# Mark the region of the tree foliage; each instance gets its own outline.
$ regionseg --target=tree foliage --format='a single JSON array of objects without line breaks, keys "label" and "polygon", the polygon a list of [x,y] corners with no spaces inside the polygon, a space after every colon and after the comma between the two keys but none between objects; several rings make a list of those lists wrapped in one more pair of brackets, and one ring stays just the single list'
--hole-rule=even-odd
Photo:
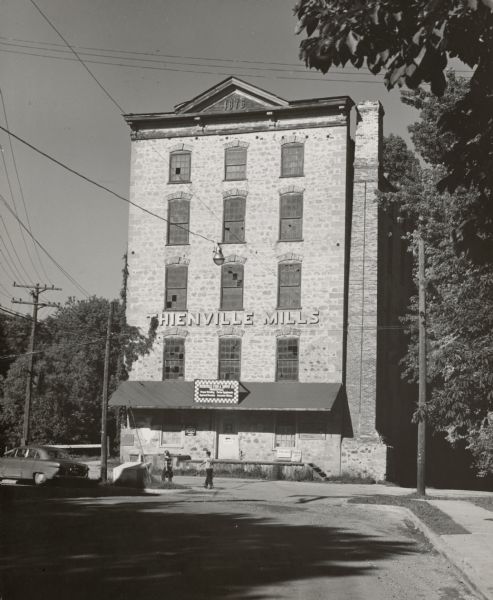
[{"label": "tree foliage", "polygon": [[[96,443],[100,441],[102,388],[103,384],[104,358],[109,302],[101,298],[94,297],[83,301],[71,299],[53,315],[40,322],[37,338],[37,352],[34,367],[34,384],[31,419],[31,438],[42,443]],[[110,393],[115,390],[120,380],[126,379],[129,368],[138,355],[148,351],[153,341],[152,332],[147,338],[126,324],[122,303],[116,303],[112,327],[110,361]],[[0,406],[0,427],[7,443],[13,444],[18,442],[21,432],[27,369],[27,357],[21,356],[12,364],[4,382],[4,394]]]},{"label": "tree foliage", "polygon": [[[493,424],[488,419],[493,407],[493,267],[491,263],[476,264],[467,253],[456,251],[455,231],[468,215],[477,211],[480,195],[473,190],[458,190],[452,193],[437,191],[436,182],[443,176],[442,167],[422,168],[401,138],[391,136],[384,141],[384,168],[395,187],[395,191],[381,194],[381,203],[384,208],[403,217],[412,249],[416,254],[417,234],[425,240],[426,260],[427,329],[428,341],[427,356],[429,395],[426,411],[429,422],[434,429],[446,432],[450,441],[466,438],[481,473],[493,472],[492,446]],[[410,343],[404,363],[406,377],[415,382],[418,378],[418,300],[416,296],[411,299],[408,312],[403,319],[410,336]],[[423,119],[414,128],[432,134],[436,124],[427,112],[422,112]],[[424,151],[434,145],[434,152],[441,144],[432,136],[423,136]]]},{"label": "tree foliage", "polygon": [[493,105],[493,0],[300,0],[294,9],[299,22],[298,32],[306,35],[300,45],[300,55],[308,67],[317,69],[325,73],[333,66],[343,66],[349,63],[358,69],[366,65],[371,72],[376,74],[384,70],[386,88],[405,85],[410,89],[417,89],[424,83],[429,84],[432,95],[443,96],[447,85],[445,71],[449,58],[457,58],[475,70],[468,89],[448,106],[441,103],[440,125],[442,130],[442,159],[445,169],[440,182],[440,189],[452,191],[462,186],[475,188],[482,197],[481,210],[487,221],[487,231],[492,232],[493,208]]}]

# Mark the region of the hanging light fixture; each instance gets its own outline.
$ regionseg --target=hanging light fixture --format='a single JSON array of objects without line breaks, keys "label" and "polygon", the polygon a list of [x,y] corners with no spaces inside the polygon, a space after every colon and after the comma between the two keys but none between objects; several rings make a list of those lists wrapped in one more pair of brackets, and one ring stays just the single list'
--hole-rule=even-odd
[{"label": "hanging light fixture", "polygon": [[217,266],[221,266],[224,262],[225,260],[220,244],[217,244],[214,249],[213,254],[213,261]]}]

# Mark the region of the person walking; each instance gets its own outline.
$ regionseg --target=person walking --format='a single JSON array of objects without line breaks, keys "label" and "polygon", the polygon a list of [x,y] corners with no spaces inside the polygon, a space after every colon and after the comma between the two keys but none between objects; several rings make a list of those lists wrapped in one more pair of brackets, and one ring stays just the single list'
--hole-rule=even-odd
[{"label": "person walking", "polygon": [[206,459],[202,462],[200,466],[205,466],[206,476],[205,482],[204,484],[204,488],[208,488],[213,489],[213,460],[211,457],[211,452],[206,450]]},{"label": "person walking", "polygon": [[164,453],[164,459],[163,470],[161,476],[162,481],[165,482],[167,478],[171,484],[173,478],[172,457],[167,449]]}]

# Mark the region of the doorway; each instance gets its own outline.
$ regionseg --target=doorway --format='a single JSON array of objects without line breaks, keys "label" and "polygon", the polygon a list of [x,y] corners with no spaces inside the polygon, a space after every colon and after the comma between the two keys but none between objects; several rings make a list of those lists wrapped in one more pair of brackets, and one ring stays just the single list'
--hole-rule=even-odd
[{"label": "doorway", "polygon": [[218,459],[239,459],[239,451],[238,428],[236,415],[224,415],[219,419],[218,436]]}]

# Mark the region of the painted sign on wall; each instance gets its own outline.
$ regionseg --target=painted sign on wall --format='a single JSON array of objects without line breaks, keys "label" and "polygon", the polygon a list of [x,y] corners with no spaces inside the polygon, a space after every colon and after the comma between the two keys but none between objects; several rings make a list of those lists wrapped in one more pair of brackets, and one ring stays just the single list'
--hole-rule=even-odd
[{"label": "painted sign on wall", "polygon": [[252,311],[219,311],[201,312],[183,311],[163,312],[160,316],[160,324],[165,327],[188,326],[225,326],[276,325],[315,325],[319,324],[319,311],[315,310],[310,312],[306,312],[299,310],[278,310],[274,311],[257,314]]}]

